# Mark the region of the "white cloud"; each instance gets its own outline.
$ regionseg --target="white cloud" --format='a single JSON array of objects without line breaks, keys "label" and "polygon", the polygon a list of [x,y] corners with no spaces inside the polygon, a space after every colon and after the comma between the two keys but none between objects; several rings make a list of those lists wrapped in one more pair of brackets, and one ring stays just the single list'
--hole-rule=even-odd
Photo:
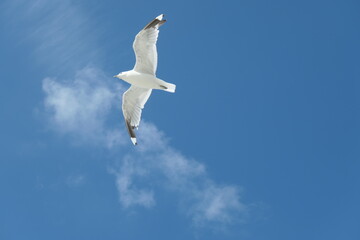
[{"label": "white cloud", "polygon": [[190,213],[192,216],[195,223],[201,225],[208,221],[226,223],[230,223],[237,218],[240,213],[245,215],[248,210],[246,205],[240,201],[240,196],[239,192],[238,187],[232,186],[219,186],[211,182],[201,191],[196,192],[195,195],[198,202],[194,205],[193,212]]},{"label": "white cloud", "polygon": [[116,177],[116,184],[119,194],[119,200],[123,207],[127,208],[133,206],[138,205],[146,207],[151,207],[155,205],[154,194],[153,190],[138,189],[133,182],[133,181],[136,176],[140,177],[144,177],[148,174],[147,170],[138,165],[135,165],[133,160],[129,155],[123,159],[122,165],[118,172],[113,169],[110,169],[110,173],[114,174]]},{"label": "white cloud", "polygon": [[49,116],[51,125],[53,129],[61,133],[69,134],[75,136],[77,140],[100,143],[109,147],[121,144],[125,141],[123,132],[116,128],[110,128],[106,125],[107,118],[110,111],[121,104],[119,97],[123,91],[122,87],[114,80],[103,74],[100,70],[91,67],[87,67],[77,72],[73,80],[65,82],[50,78],[43,79],[43,90],[45,93],[44,105]]},{"label": "white cloud", "polygon": [[[203,225],[207,222],[215,222],[223,224],[231,223],[242,214],[246,213],[247,209],[246,205],[240,201],[240,195],[237,187],[224,185],[220,186],[212,181],[208,176],[204,165],[183,155],[177,150],[171,147],[164,133],[158,130],[154,124],[142,121],[139,131],[139,145],[132,152],[125,155],[120,161],[115,160],[116,165],[120,163],[120,167],[112,167],[109,172],[116,177],[116,186],[119,193],[119,201],[124,208],[139,206],[149,208],[155,205],[156,192],[153,186],[158,183],[157,189],[162,189],[176,194],[181,202],[187,202],[186,214],[190,216],[196,225]],[[110,147],[118,147],[122,145],[127,145],[131,146],[127,134],[122,127],[114,128],[107,123],[111,111],[115,111],[120,115],[120,109],[114,106],[120,106],[120,98],[123,88],[119,83],[110,81],[108,77],[100,70],[93,68],[86,68],[76,73],[73,80],[65,82],[47,78],[43,81],[43,89],[46,95],[44,102],[52,126],[60,133],[68,134],[88,143],[98,143]]]},{"label": "white cloud", "polygon": [[[109,172],[115,176],[120,203],[125,209],[136,206],[140,206],[148,208],[153,207],[156,203],[156,192],[160,189],[173,193],[179,198],[179,202],[185,202],[186,207],[183,212],[190,217],[195,225],[200,226],[204,225],[208,222],[223,224],[230,224],[247,212],[247,207],[240,199],[240,195],[238,187],[226,185],[220,186],[210,179],[203,164],[182,154],[170,145],[164,133],[158,130],[154,124],[142,121],[139,131],[139,145],[134,148],[130,142],[122,124],[113,127],[108,122],[112,112],[121,115],[121,109],[115,107],[121,105],[120,97],[124,87],[107,76],[100,70],[93,68],[86,68],[76,73],[73,80],[66,82],[48,78],[43,81],[43,89],[45,93],[44,103],[51,124],[57,132],[71,135],[76,139],[88,143],[95,143],[110,147],[130,146],[134,151],[125,154],[123,158],[114,160],[114,164],[120,167],[110,167]],[[121,117],[115,121],[123,121]]]},{"label": "white cloud", "polygon": [[[203,226],[207,223],[216,223],[222,225],[230,224],[236,222],[241,218],[246,215],[247,207],[240,199],[240,193],[238,187],[226,185],[220,186],[210,179],[203,164],[186,157],[170,146],[164,138],[164,134],[155,127],[155,125],[145,122],[140,129],[142,142],[139,146],[144,145],[122,159],[120,168],[111,170],[115,174],[120,197],[121,204],[125,207],[140,205],[148,207],[154,204],[155,189],[159,189],[166,190],[175,194],[179,198],[179,202],[185,202],[186,207],[185,212],[193,221],[196,226]],[[151,204],[147,205],[139,201],[145,192],[148,193],[147,199],[151,199]],[[131,190],[131,187],[135,188],[131,192],[131,198],[127,198],[125,203],[121,196],[127,196],[127,191]],[[136,190],[139,186],[149,189],[140,191]],[[141,174],[134,174],[135,170]],[[137,186],[132,182],[138,182]],[[154,186],[155,182],[159,185]],[[146,174],[143,173],[146,168]]]}]

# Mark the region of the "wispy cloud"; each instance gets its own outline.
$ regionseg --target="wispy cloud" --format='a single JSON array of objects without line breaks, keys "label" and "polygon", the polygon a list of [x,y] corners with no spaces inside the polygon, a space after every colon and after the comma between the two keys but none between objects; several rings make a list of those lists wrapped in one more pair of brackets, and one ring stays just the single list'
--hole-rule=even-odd
[{"label": "wispy cloud", "polygon": [[85,175],[79,174],[75,174],[77,175],[69,175],[66,179],[66,183],[69,187],[74,188],[80,187],[81,186],[85,184],[86,180],[86,179]]},{"label": "wispy cloud", "polygon": [[[216,184],[208,175],[204,165],[195,160],[185,156],[171,146],[164,138],[165,134],[158,130],[153,124],[144,122],[141,127],[141,139],[144,141],[136,151],[126,155],[121,161],[121,166],[117,170],[113,168],[111,172],[115,172],[120,199],[121,204],[125,207],[136,205],[145,205],[141,202],[136,202],[137,197],[131,195],[134,200],[131,204],[123,202],[122,198],[125,193],[120,187],[121,179],[125,178],[130,182],[138,182],[138,185],[133,185],[135,190],[141,186],[148,192],[151,193],[151,202],[153,205],[156,189],[164,190],[176,195],[181,203],[185,203],[184,213],[192,218],[194,224],[198,226],[202,226],[209,222],[215,222],[219,224],[227,224],[236,222],[245,216],[248,210],[246,205],[241,201],[239,188],[235,186]],[[135,171],[144,172],[143,168],[147,170],[142,174],[127,174]],[[133,186],[128,186],[127,191]],[[143,194],[141,191],[139,197]],[[154,186],[153,190],[150,186]]]},{"label": "wispy cloud", "polygon": [[[170,145],[165,134],[159,130],[154,124],[143,121],[140,127],[139,134],[140,144],[133,150],[128,152],[123,148],[123,157],[114,160],[109,172],[115,176],[120,203],[125,209],[136,206],[150,208],[156,204],[156,191],[165,191],[176,195],[181,203],[187,203],[183,213],[190,217],[195,225],[200,226],[210,222],[216,222],[222,224],[228,224],[236,221],[247,213],[247,207],[241,200],[239,187],[234,186],[217,184],[208,176],[205,166],[201,163],[184,155]],[[120,97],[124,88],[120,83],[110,82],[101,70],[90,68],[86,68],[76,73],[73,80],[66,82],[48,78],[43,80],[43,89],[45,93],[44,105],[47,111],[51,125],[59,132],[63,134],[68,134],[87,143],[95,143],[114,148],[126,146],[131,146],[126,132],[113,127],[108,123],[112,110],[120,115],[120,109],[115,107],[120,105]]]},{"label": "wispy cloud", "polygon": [[151,207],[155,205],[154,194],[153,190],[145,189],[140,189],[134,182],[134,178],[143,178],[149,174],[149,172],[146,168],[139,166],[134,162],[132,157],[128,155],[122,161],[122,166],[116,170],[112,168],[108,169],[110,173],[116,175],[116,184],[119,194],[119,200],[123,207],[127,208],[133,206],[139,205],[145,207]]},{"label": "wispy cloud", "polygon": [[97,42],[97,34],[93,34],[96,28],[90,17],[88,17],[78,5],[74,5],[71,0],[54,0],[50,1],[44,0],[35,0],[31,1],[23,0],[5,0],[1,5],[1,12],[6,15],[7,23],[12,26],[11,31],[18,36],[21,42],[30,42],[34,44],[33,50],[37,61],[44,64],[51,63],[46,67],[57,72],[70,71],[81,68],[90,63],[96,64],[96,60],[100,58],[100,48],[96,48]]},{"label": "wispy cloud", "polygon": [[120,105],[119,93],[123,93],[123,88],[114,81],[110,81],[108,77],[101,71],[91,67],[87,67],[77,72],[73,80],[69,81],[58,81],[53,78],[47,78],[43,80],[43,90],[45,94],[44,106],[49,118],[50,126],[56,131],[63,134],[69,134],[77,140],[88,142],[100,143],[108,147],[124,143],[123,132],[114,127],[112,129],[107,122],[107,118],[110,111]]}]

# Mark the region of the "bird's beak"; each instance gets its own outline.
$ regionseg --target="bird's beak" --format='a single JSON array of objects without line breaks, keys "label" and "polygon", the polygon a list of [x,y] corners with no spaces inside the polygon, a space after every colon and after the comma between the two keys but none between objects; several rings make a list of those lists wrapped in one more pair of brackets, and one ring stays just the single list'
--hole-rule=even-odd
[{"label": "bird's beak", "polygon": [[115,78],[118,76],[116,75],[112,76]]}]

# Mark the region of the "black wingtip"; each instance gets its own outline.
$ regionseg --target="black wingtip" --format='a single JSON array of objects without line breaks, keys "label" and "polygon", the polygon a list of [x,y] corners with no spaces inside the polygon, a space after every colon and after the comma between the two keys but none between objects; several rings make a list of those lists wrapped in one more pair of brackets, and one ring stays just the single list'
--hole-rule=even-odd
[{"label": "black wingtip", "polygon": [[130,122],[127,120],[125,120],[125,123],[131,140],[134,145],[137,145],[136,135],[134,129],[136,127],[131,126]]},{"label": "black wingtip", "polygon": [[166,15],[162,14],[160,15],[154,19],[144,27],[144,30],[151,28],[155,28],[156,26],[159,27],[165,23],[166,21],[166,20],[162,18]]}]

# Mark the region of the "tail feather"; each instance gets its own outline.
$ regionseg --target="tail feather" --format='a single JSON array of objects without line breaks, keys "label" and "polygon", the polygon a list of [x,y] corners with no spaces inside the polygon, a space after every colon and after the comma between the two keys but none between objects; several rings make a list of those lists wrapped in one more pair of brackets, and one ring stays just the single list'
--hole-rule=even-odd
[{"label": "tail feather", "polygon": [[162,80],[158,79],[159,81],[159,89],[161,89],[168,92],[174,93],[176,88],[176,85],[171,83],[166,82]]},{"label": "tail feather", "polygon": [[167,90],[166,91],[173,93],[174,93],[176,89],[176,85],[174,84],[168,83],[168,85],[169,85]]}]

